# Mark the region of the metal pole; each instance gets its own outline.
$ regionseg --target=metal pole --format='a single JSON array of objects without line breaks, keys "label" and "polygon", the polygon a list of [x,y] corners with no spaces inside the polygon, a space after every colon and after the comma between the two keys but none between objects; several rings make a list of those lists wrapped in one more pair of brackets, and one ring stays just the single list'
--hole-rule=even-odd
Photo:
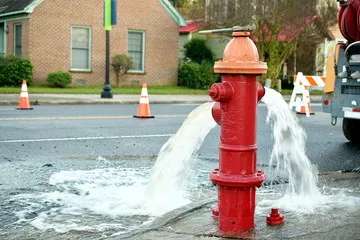
[{"label": "metal pole", "polygon": [[101,98],[111,98],[113,97],[112,90],[110,83],[110,60],[109,62],[110,56],[110,31],[108,30],[106,30],[106,47],[105,66],[105,81],[103,90],[101,94]]}]

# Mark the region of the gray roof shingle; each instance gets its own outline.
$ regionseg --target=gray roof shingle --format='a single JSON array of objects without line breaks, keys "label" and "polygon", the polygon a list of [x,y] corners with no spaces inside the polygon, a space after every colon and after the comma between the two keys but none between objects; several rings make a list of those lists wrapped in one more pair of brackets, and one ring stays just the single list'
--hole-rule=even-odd
[{"label": "gray roof shingle", "polygon": [[23,10],[30,4],[35,0],[0,0],[0,14],[9,13]]}]

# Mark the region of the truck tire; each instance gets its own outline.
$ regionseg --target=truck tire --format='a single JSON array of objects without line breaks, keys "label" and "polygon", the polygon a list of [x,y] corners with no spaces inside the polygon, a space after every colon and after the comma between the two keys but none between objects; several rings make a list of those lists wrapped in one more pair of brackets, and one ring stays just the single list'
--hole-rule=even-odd
[{"label": "truck tire", "polygon": [[353,142],[360,143],[360,120],[358,119],[343,118],[343,122],[342,127],[344,136],[351,142]]}]

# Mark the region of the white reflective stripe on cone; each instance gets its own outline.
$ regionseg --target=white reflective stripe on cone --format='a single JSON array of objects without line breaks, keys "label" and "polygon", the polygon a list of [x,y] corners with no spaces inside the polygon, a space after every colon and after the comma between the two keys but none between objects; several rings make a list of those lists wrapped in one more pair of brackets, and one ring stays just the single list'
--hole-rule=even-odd
[{"label": "white reflective stripe on cone", "polygon": [[22,91],[20,95],[20,97],[28,97],[28,92],[24,92]]},{"label": "white reflective stripe on cone", "polygon": [[27,85],[26,84],[22,84],[21,92],[22,91],[27,91]]},{"label": "white reflective stripe on cone", "polygon": [[149,104],[149,99],[146,97],[141,97],[140,100],[140,104],[146,103],[144,104]]}]

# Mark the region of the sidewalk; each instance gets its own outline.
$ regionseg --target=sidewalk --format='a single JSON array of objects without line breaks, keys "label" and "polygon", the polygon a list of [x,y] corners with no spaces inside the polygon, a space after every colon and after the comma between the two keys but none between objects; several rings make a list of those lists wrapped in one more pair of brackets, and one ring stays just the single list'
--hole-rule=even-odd
[{"label": "sidewalk", "polygon": [[[29,94],[30,104],[33,105],[44,105],[67,104],[135,104],[139,103],[140,95],[120,94],[115,95],[110,99],[101,98],[100,93],[98,94]],[[200,104],[211,100],[210,96],[204,95],[152,95],[149,92],[149,100],[151,104],[156,104],[193,103]],[[12,105],[16,106],[18,103],[20,94],[0,94],[0,105]],[[317,103],[321,102],[321,95],[314,95],[310,97],[312,103]],[[284,97],[285,101],[289,102],[291,95],[285,95]]]},{"label": "sidewalk", "polygon": [[[334,172],[325,174],[319,176],[320,183],[319,186],[325,186],[329,189],[327,195],[323,195],[323,199],[331,199],[331,201],[321,203],[312,213],[304,214],[300,214],[295,211],[287,211],[281,208],[279,209],[285,218],[285,222],[281,225],[270,226],[266,224],[266,217],[270,212],[270,208],[258,206],[255,212],[255,227],[254,231],[247,239],[292,239],[301,240],[316,239],[320,240],[335,239],[359,239],[358,233],[360,225],[359,219],[360,215],[359,206],[359,173],[355,172],[351,173]],[[204,201],[193,203],[172,211],[158,218],[147,225],[140,226],[140,229],[121,235],[109,239],[146,240],[169,240],[173,239],[190,240],[208,240],[225,239],[218,236],[222,235],[217,231],[219,222],[211,217],[211,208],[217,204],[217,195],[212,198],[204,199]],[[262,194],[258,192],[257,197],[257,202],[265,201],[275,194],[272,193]],[[340,189],[343,189],[343,193],[336,192]],[[315,202],[321,198],[313,199]],[[274,188],[275,191],[282,187]]]}]

